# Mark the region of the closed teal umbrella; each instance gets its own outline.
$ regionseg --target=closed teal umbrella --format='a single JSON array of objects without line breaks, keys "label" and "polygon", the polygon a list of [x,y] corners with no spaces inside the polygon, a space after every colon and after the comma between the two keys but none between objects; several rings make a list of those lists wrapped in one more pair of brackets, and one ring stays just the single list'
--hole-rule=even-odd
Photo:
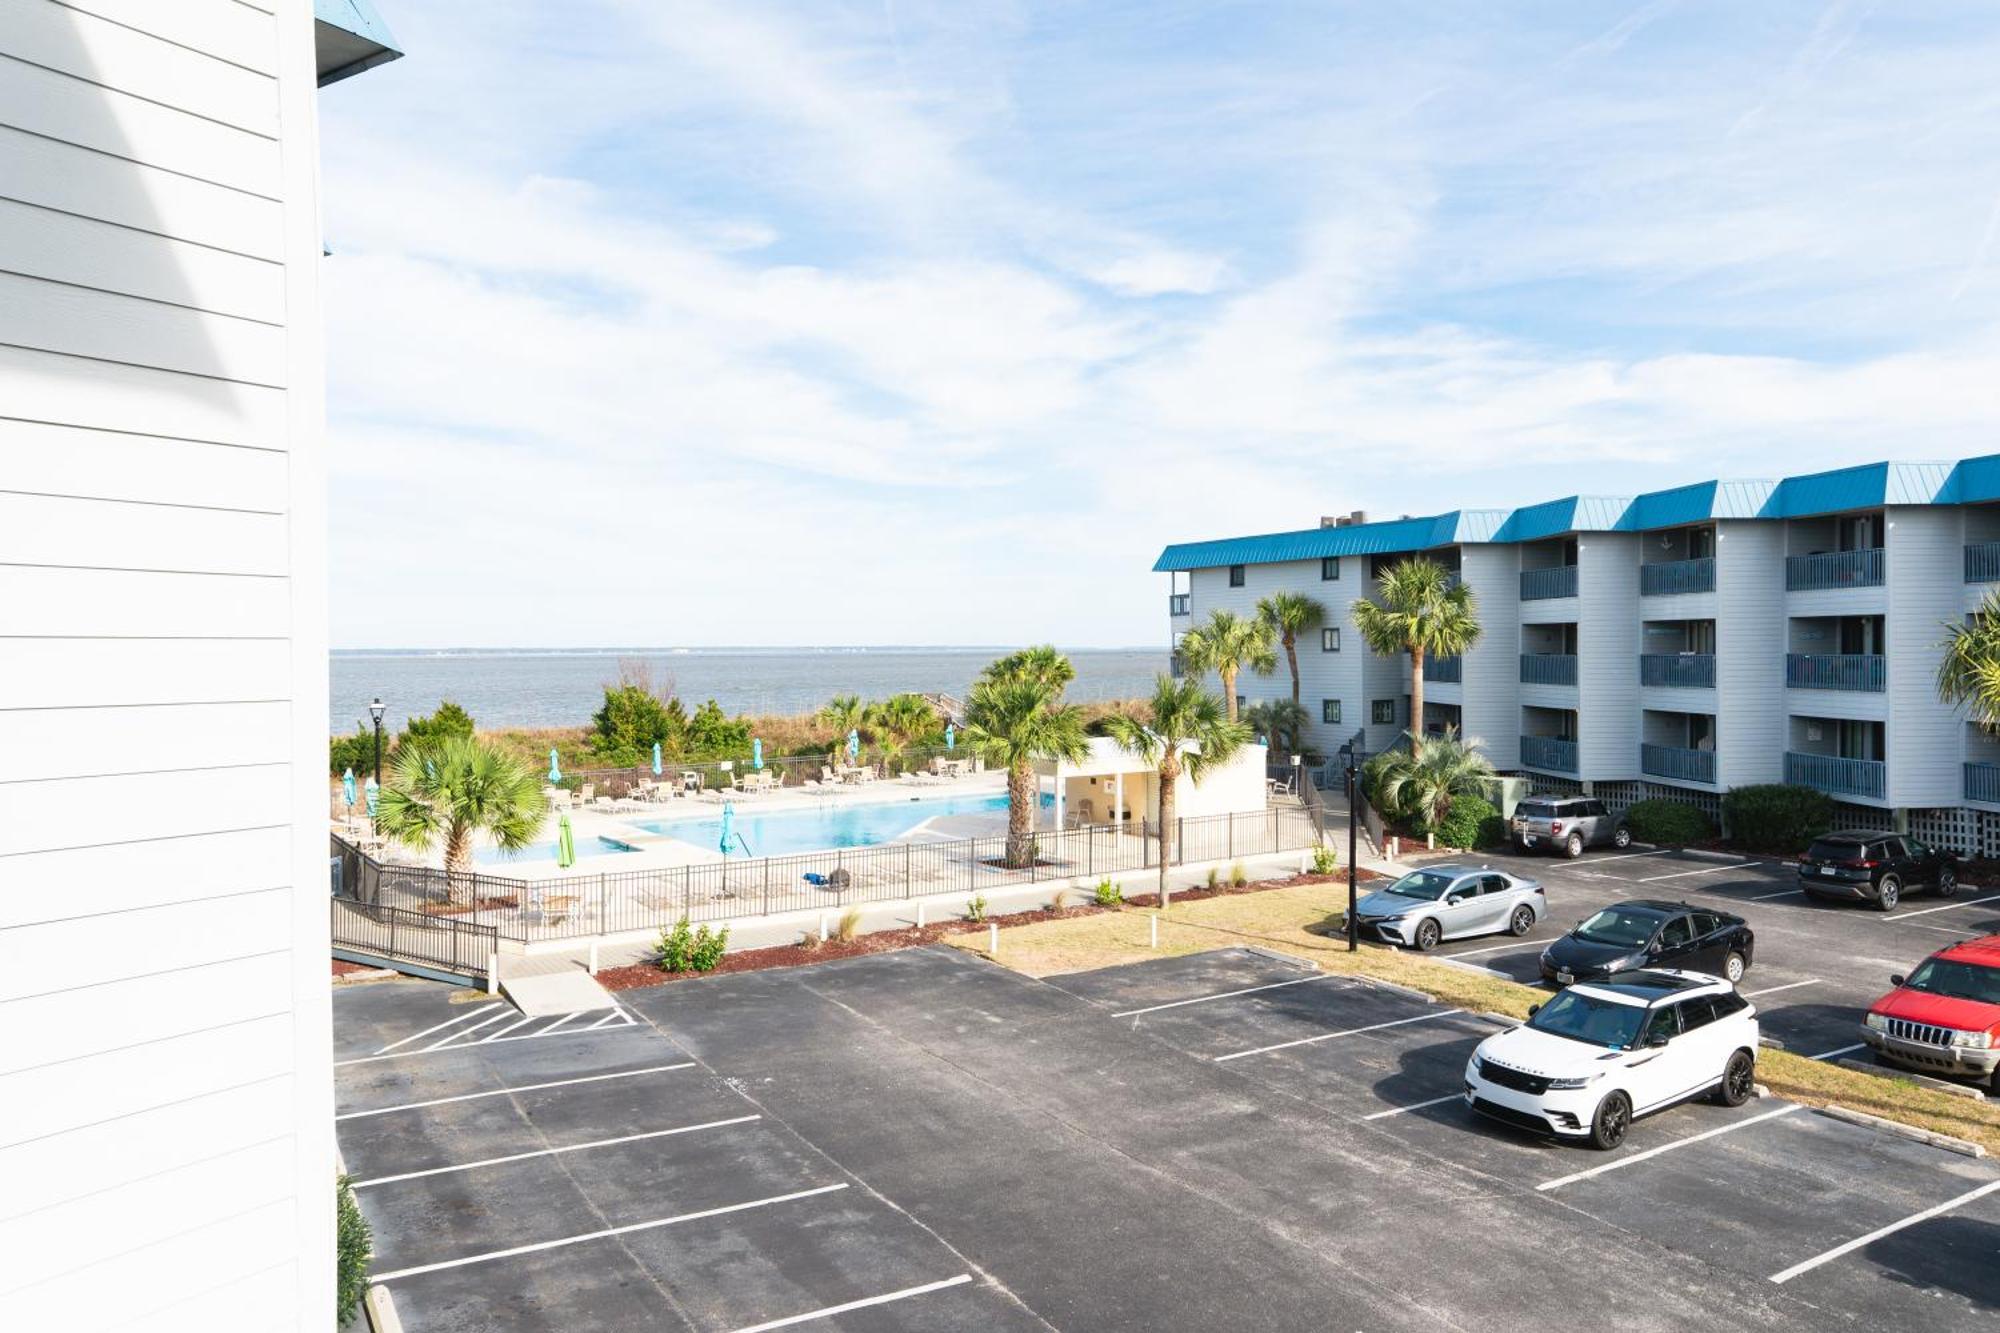
[{"label": "closed teal umbrella", "polygon": [[663,759],[661,742],[655,741],[652,748],[652,772],[656,778],[662,775],[663,768],[662,763]]},{"label": "closed teal umbrella", "polygon": [[344,804],[350,812],[355,804],[357,797],[356,779],[353,771],[350,767],[344,773],[342,779],[342,789]]},{"label": "closed teal umbrella", "polygon": [[763,750],[761,738],[755,738],[753,742],[753,767],[758,770],[763,769]]},{"label": "closed teal umbrella", "polygon": [[944,732],[944,740],[948,751],[955,749],[955,730],[952,724],[948,723]]},{"label": "closed teal umbrella", "polygon": [[379,786],[372,776],[367,779],[365,786],[365,800],[367,814],[371,820],[377,818],[379,811]]},{"label": "closed teal umbrella", "polygon": [[847,740],[847,750],[851,761],[859,756],[860,741],[857,729],[850,729]]},{"label": "closed teal umbrella", "polygon": [[733,836],[734,814],[733,802],[725,802],[721,818],[721,829],[719,843],[719,850],[727,857],[730,843]]},{"label": "closed teal umbrella", "polygon": [[576,858],[572,828],[566,813],[560,817],[557,845],[557,859],[559,867],[568,868],[574,865]]},{"label": "closed teal umbrella", "polygon": [[551,784],[558,784],[562,781],[557,748],[551,747],[549,754],[549,766],[548,779]]}]

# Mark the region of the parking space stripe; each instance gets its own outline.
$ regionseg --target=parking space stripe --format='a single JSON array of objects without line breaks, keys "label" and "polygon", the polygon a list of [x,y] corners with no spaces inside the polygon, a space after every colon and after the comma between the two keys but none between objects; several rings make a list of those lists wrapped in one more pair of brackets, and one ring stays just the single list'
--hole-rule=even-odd
[{"label": "parking space stripe", "polygon": [[1952,902],[1933,907],[1882,915],[1879,919],[1885,921],[1894,921],[1916,916],[1991,903],[2000,902],[2000,894],[1984,898],[1957,902]]},{"label": "parking space stripe", "polygon": [[500,1029],[496,1032],[480,1039],[480,1044],[493,1041],[535,1020],[535,1016],[524,1016],[516,1022]]},{"label": "parking space stripe", "polygon": [[1116,1012],[1110,1016],[1117,1018],[1133,1017],[1164,1010],[1229,998],[1275,989],[1328,980],[1338,979],[1336,974],[1322,974],[1164,1003],[1131,1010]]},{"label": "parking space stripe", "polygon": [[1749,998],[1776,993],[1818,983],[1818,979],[1808,979],[1800,981],[1748,992],[1739,992],[1745,998]]},{"label": "parking space stripe", "polygon": [[1785,896],[1803,896],[1805,890],[1797,888],[1793,888],[1772,893],[1751,896],[1750,901],[1765,901]]},{"label": "parking space stripe", "polygon": [[1757,866],[1762,863],[1754,860],[1747,860],[1739,863],[1716,865],[1685,871],[1643,878],[1637,882],[1648,883],[1675,878],[1734,870]]},{"label": "parking space stripe", "polygon": [[1536,1187],[1538,1191],[1550,1190],[1642,1162],[1677,1149],[1799,1111],[1804,1108],[1796,1104],[1789,1104],[1776,1110],[1706,1131],[1596,1167],[1541,1183]]},{"label": "parking space stripe", "polygon": [[961,1274],[952,1278],[845,1303],[737,1329],[732,1333],[766,1333],[771,1330],[835,1316],[855,1310],[881,1305],[972,1282],[971,1274]]},{"label": "parking space stripe", "polygon": [[603,1027],[617,1019],[624,1019],[628,1025],[631,1020],[620,1007],[614,1006],[612,1010],[597,1021],[579,1030],[590,1031]]},{"label": "parking space stripe", "polygon": [[1518,938],[1513,943],[1462,951],[1448,955],[1434,955],[1440,958],[1464,958],[1505,951],[1512,949],[1516,950],[1532,948],[1534,943]]},{"label": "parking space stripe", "polygon": [[490,1090],[335,1115],[336,1121],[352,1120],[401,1111],[504,1095],[682,1070],[695,1067],[694,1061],[622,1072],[581,1077],[536,1084]]},{"label": "parking space stripe", "polygon": [[482,1021],[452,1033],[440,1040],[411,1053],[418,1054],[437,1050],[470,1034],[505,1019],[517,1011],[508,1006],[497,1006],[501,1011]]},{"label": "parking space stripe", "polygon": [[1462,1094],[1454,1093],[1406,1106],[1398,1107],[1364,1116],[1362,1120],[1369,1121],[1378,1120],[1461,1099]]},{"label": "parking space stripe", "polygon": [[1813,1060],[1826,1060],[1864,1049],[1865,1043],[1859,1043],[1845,1046],[1823,1053],[1807,1057]]},{"label": "parking space stripe", "polygon": [[[433,1053],[457,1053],[484,1042],[478,1041],[459,1044],[436,1044],[428,1047],[372,1055],[333,1062],[335,1068],[379,1061],[397,1060]],[[505,1044],[538,1039],[551,1034],[556,1024],[551,1024],[549,1028],[512,1035],[492,1037],[496,1044]],[[597,1025],[591,1027],[577,1027],[561,1034],[567,1038],[590,1033]],[[606,1031],[617,1032],[638,1024],[627,1014],[626,1022]]]},{"label": "parking space stripe", "polygon": [[1783,1284],[1804,1273],[1891,1234],[1943,1214],[2000,1189],[2000,1179],[1976,1188],[1947,1201],[1875,1230],[1770,1276],[1769,1280],[1776,1284]]},{"label": "parking space stripe", "polygon": [[1356,1028],[1334,1031],[1258,1048],[1214,1057],[1214,1062],[1222,1062],[1324,1041],[1331,1039],[1447,1017],[1464,1012],[1456,1008]]},{"label": "parking space stripe", "polygon": [[574,1011],[556,1019],[535,1035],[548,1035],[564,1024],[580,1016],[584,1011]]},{"label": "parking space stripe", "polygon": [[1961,939],[1968,939],[1973,937],[1978,933],[1975,929],[1939,927],[1923,923],[1909,922],[1909,928],[1922,929],[1936,933],[1948,934]]},{"label": "parking space stripe", "polygon": [[498,1006],[492,1004],[475,1006],[470,1011],[378,1049],[375,1054],[379,1055],[396,1049],[446,1028],[455,1026],[466,1021],[479,1014],[486,1013]]},{"label": "parking space stripe", "polygon": [[360,1189],[414,1179],[459,1172],[542,1157],[558,1155],[627,1143],[698,1132],[704,1130],[741,1124],[759,1120],[759,1115],[752,1114],[702,1123],[502,1156],[455,1165],[433,1168],[352,1182],[352,1189]]},{"label": "parking space stripe", "polygon": [[776,1196],[635,1223],[506,1249],[473,1254],[462,1258],[375,1274],[372,1280],[379,1283],[439,1271],[485,1263],[525,1254],[541,1252],[589,1242],[803,1199],[846,1189],[848,1185],[843,1182]]},{"label": "parking space stripe", "polygon": [[1506,980],[1515,980],[1511,975],[1500,970],[1469,962],[1460,961],[1457,957],[1447,956],[1437,956],[1437,960],[1463,969]]}]

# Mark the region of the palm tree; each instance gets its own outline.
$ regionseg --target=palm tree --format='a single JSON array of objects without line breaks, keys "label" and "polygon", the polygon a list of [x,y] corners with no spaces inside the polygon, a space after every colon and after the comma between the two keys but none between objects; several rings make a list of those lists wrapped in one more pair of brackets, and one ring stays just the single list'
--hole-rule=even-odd
[{"label": "palm tree", "polygon": [[983,678],[974,684],[966,707],[965,743],[990,766],[1006,768],[1008,776],[1008,829],[1004,861],[1014,868],[1032,865],[1036,857],[1035,824],[1039,795],[1034,765],[1040,759],[1082,760],[1089,750],[1080,708],[1061,703],[1060,687],[1051,687],[1043,677],[1026,676],[999,680]]},{"label": "palm tree", "polygon": [[1186,668],[1197,675],[1210,670],[1216,671],[1223,690],[1223,704],[1228,722],[1237,721],[1236,684],[1240,672],[1246,668],[1260,675],[1271,675],[1276,666],[1273,630],[1264,620],[1243,618],[1232,611],[1213,610],[1207,623],[1186,633],[1178,648]]},{"label": "palm tree", "polygon": [[1075,669],[1070,660],[1052,645],[1034,645],[995,660],[982,671],[980,679],[995,682],[1018,679],[1031,679],[1041,681],[1059,694],[1075,679]]},{"label": "palm tree", "polygon": [[1460,741],[1454,728],[1447,727],[1442,736],[1432,739],[1418,754],[1394,749],[1372,759],[1373,796],[1380,808],[1389,811],[1406,811],[1416,815],[1432,833],[1446,817],[1455,796],[1483,795],[1495,771],[1475,740]]},{"label": "palm tree", "polygon": [[1352,617],[1371,650],[1386,655],[1407,651],[1411,656],[1410,733],[1412,754],[1423,750],[1423,692],[1425,659],[1430,656],[1454,656],[1464,653],[1481,634],[1472,592],[1442,565],[1421,556],[1395,564],[1378,578],[1379,602],[1364,598],[1353,603]]},{"label": "palm tree", "polygon": [[1270,627],[1283,647],[1290,673],[1292,690],[1291,702],[1295,706],[1300,705],[1301,685],[1297,653],[1298,636],[1319,626],[1325,620],[1325,607],[1320,602],[1301,593],[1280,592],[1258,600],[1256,611],[1258,619]]},{"label": "palm tree", "polygon": [[836,695],[816,713],[816,720],[835,734],[836,746],[843,744],[850,731],[858,731],[869,722],[868,709],[858,695]]},{"label": "palm tree", "polygon": [[864,710],[863,720],[879,733],[907,743],[936,729],[937,717],[930,703],[918,693],[900,693]]},{"label": "palm tree", "polygon": [[1173,858],[1175,784],[1183,774],[1197,783],[1208,770],[1229,761],[1250,738],[1249,728],[1228,715],[1222,704],[1196,680],[1159,676],[1150,704],[1151,720],[1147,723],[1122,715],[1106,718],[1106,731],[1125,752],[1154,767],[1157,773],[1160,850],[1159,892],[1163,908],[1167,903],[1167,869]]},{"label": "palm tree", "polygon": [[1304,707],[1293,701],[1280,699],[1251,705],[1242,719],[1255,735],[1263,736],[1272,755],[1299,752],[1299,738],[1310,719]]},{"label": "palm tree", "polygon": [[1989,590],[1980,607],[1963,623],[1945,622],[1948,634],[1940,646],[1945,650],[1937,671],[1936,689],[1943,703],[1968,706],[1974,723],[1989,730],[2000,729],[2000,589]]},{"label": "palm tree", "polygon": [[461,905],[470,901],[475,834],[486,831],[501,850],[520,851],[538,836],[548,816],[539,773],[487,741],[456,736],[399,751],[393,771],[380,796],[378,826],[386,836],[407,846],[426,851],[441,843],[451,902]]}]

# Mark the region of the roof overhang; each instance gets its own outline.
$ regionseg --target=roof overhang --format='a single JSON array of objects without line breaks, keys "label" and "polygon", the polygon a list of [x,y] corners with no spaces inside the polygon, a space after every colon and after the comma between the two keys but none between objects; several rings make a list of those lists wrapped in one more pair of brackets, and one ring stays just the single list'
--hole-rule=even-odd
[{"label": "roof overhang", "polygon": [[403,54],[394,37],[373,6],[372,0],[314,0],[317,83],[323,87],[396,59]]}]

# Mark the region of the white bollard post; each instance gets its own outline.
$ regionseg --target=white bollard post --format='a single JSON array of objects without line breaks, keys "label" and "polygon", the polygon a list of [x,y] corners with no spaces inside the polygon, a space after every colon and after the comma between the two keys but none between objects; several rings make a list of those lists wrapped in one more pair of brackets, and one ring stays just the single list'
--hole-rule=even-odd
[{"label": "white bollard post", "polygon": [[1156,950],[1159,946],[1159,917],[1153,914],[1150,918],[1150,948]]},{"label": "white bollard post", "polygon": [[489,953],[486,990],[488,995],[498,995],[498,953]]},{"label": "white bollard post", "polygon": [[826,942],[830,937],[827,913],[821,912],[819,919],[819,938],[822,943]]},{"label": "white bollard post", "polygon": [[998,945],[998,930],[997,923],[989,923],[989,954],[997,957]]},{"label": "white bollard post", "polygon": [[925,924],[925,905],[924,901],[920,899],[917,903],[916,910],[916,926],[920,929],[924,928]]},{"label": "white bollard post", "polygon": [[588,967],[589,975],[596,976],[599,970],[599,943],[594,939],[590,942]]}]

